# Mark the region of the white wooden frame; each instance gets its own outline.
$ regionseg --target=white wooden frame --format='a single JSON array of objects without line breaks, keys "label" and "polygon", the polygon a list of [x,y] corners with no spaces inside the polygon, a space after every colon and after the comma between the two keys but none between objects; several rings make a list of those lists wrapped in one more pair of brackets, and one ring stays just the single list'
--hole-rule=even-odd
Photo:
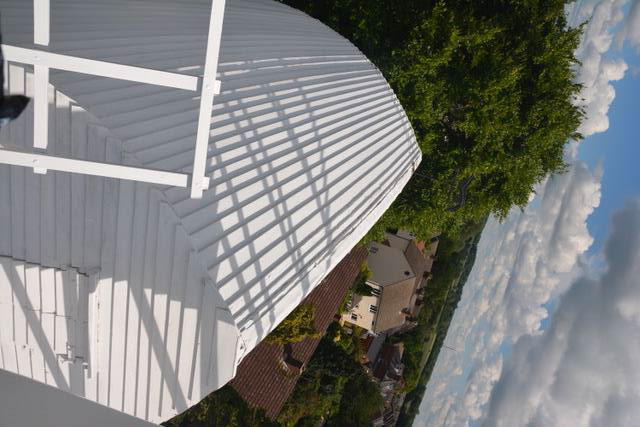
[{"label": "white wooden frame", "polygon": [[[29,167],[36,173],[46,173],[47,169],[114,178],[125,179],[182,187],[190,187],[191,198],[201,198],[203,193],[209,186],[209,179],[205,174],[214,96],[220,93],[220,82],[216,78],[225,5],[225,0],[212,0],[212,4],[203,78],[187,75],[82,58],[59,54],[37,49],[30,49],[7,45],[2,45],[5,60],[15,62],[34,65],[34,149],[46,149],[48,145],[48,96],[49,72],[51,68],[174,88],[191,91],[197,91],[199,82],[201,94],[192,174],[165,171],[60,157],[37,153],[26,152],[0,145],[0,163]],[[50,37],[50,0],[34,0],[34,44],[48,46]]]}]

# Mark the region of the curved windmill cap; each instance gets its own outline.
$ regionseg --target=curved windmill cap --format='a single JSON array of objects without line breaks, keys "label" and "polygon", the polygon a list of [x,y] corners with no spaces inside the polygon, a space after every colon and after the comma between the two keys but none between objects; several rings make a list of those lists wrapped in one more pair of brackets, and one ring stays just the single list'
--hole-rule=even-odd
[{"label": "curved windmill cap", "polygon": [[[422,157],[406,115],[380,72],[349,42],[318,21],[294,9],[272,1],[227,0],[218,69],[221,91],[214,99],[205,166],[209,186],[200,199],[191,198],[188,188],[109,178],[50,170],[45,174],[33,174],[33,168],[0,165],[0,303],[12,304],[16,315],[3,320],[2,350],[16,353],[16,363],[5,357],[3,367],[147,420],[159,422],[178,414],[233,378],[238,363],[308,295],[365,234],[398,195]],[[192,172],[201,92],[50,69],[48,80],[48,155],[184,174]],[[211,3],[206,1],[174,1],[71,0],[52,3],[49,52],[199,77],[203,76]],[[33,49],[33,4],[22,0],[1,0],[4,44]],[[22,117],[0,131],[0,141],[33,153],[33,101]],[[8,93],[34,95],[33,67],[12,61],[7,67]],[[27,353],[37,368],[27,370],[19,363]]]}]

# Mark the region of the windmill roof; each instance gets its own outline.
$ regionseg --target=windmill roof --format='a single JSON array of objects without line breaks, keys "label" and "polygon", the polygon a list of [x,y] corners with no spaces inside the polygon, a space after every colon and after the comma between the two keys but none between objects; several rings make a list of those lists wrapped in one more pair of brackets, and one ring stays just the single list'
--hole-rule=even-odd
[{"label": "windmill roof", "polygon": [[[87,322],[91,354],[88,369],[52,384],[112,407],[158,423],[185,409],[230,380],[242,358],[300,303],[360,240],[400,192],[422,157],[405,113],[382,75],[355,46],[315,19],[274,1],[228,0],[226,5],[218,74],[223,89],[214,102],[206,170],[212,184],[201,199],[191,199],[187,189],[52,172],[36,176],[28,169],[0,165],[0,255],[59,272],[71,268],[95,281],[81,305],[100,302]],[[49,154],[175,171],[191,170],[199,104],[198,93],[55,70],[51,70]],[[67,0],[51,3],[51,52],[194,75],[202,74],[211,2],[203,1]],[[33,48],[33,2],[2,0],[3,43]],[[22,117],[0,133],[0,140],[31,148],[31,109]],[[31,94],[33,89],[30,66],[8,65],[9,92]],[[20,280],[8,282],[15,292]]]}]

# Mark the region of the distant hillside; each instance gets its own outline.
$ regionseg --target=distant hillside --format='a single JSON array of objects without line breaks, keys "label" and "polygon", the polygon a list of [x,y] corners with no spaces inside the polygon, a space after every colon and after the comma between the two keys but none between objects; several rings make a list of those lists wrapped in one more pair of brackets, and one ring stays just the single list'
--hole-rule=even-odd
[{"label": "distant hillside", "polygon": [[401,426],[410,426],[416,416],[441,348],[444,342],[454,313],[462,294],[463,288],[475,262],[478,244],[481,234],[481,228],[478,228],[472,237],[469,237],[462,249],[456,252],[441,255],[444,259],[439,258],[435,265],[441,267],[434,269],[434,281],[448,281],[450,285],[445,302],[439,315],[437,323],[433,325],[435,333],[425,364],[414,387],[407,395],[396,425]]}]

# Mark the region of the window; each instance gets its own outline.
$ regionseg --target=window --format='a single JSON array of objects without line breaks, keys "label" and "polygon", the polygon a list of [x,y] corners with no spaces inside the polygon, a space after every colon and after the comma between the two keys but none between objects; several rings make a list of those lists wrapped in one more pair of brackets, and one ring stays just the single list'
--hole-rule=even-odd
[{"label": "window", "polygon": [[378,288],[373,288],[372,286],[371,295],[374,296],[379,297],[381,293],[381,290]]},{"label": "window", "polygon": [[370,305],[369,310],[372,313],[377,313],[378,309],[379,308],[375,305]]},{"label": "window", "polygon": [[358,318],[356,314],[351,314],[351,320],[356,321],[358,320]]}]

